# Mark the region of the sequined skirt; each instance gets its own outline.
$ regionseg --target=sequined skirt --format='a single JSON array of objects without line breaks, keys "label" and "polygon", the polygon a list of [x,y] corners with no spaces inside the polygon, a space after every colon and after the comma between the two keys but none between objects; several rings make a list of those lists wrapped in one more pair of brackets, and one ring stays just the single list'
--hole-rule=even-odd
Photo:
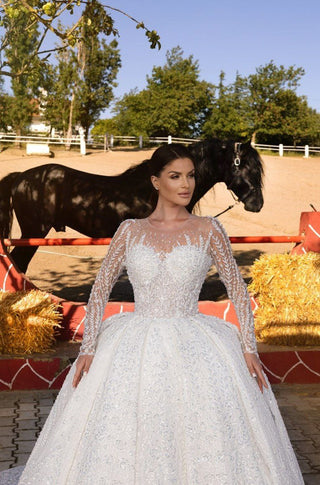
[{"label": "sequined skirt", "polygon": [[75,365],[71,369],[59,394],[20,480],[20,485],[194,485],[303,485],[303,479],[270,385],[262,394],[248,370],[241,350],[238,328],[218,318],[201,314],[182,317],[143,318],[135,313],[124,313],[110,317],[104,322],[98,339],[96,353],[88,374],[83,378],[76,389],[71,388]]}]

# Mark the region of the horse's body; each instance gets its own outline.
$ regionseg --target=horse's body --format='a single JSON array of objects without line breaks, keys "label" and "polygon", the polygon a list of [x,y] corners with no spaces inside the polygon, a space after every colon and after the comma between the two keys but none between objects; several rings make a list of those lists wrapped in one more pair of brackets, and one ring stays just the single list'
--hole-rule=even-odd
[{"label": "horse's body", "polygon": [[[112,237],[120,222],[128,218],[144,218],[153,210],[152,188],[148,171],[148,162],[145,161],[116,176],[104,176],[82,172],[62,165],[48,164],[33,168],[23,172],[10,174],[0,181],[0,237],[9,237],[13,208],[21,229],[21,238],[44,237],[52,227],[59,231],[64,230],[68,226],[90,237]],[[263,169],[259,155],[249,144],[244,144],[239,153],[241,160],[240,166],[235,165],[236,154],[233,143],[223,143],[218,140],[195,143],[189,147],[195,160],[197,178],[196,189],[188,210],[190,211],[205,193],[217,182],[224,182],[244,204],[246,210],[259,211],[264,203],[261,190]],[[11,254],[20,269],[25,271],[37,247],[16,247]]]}]

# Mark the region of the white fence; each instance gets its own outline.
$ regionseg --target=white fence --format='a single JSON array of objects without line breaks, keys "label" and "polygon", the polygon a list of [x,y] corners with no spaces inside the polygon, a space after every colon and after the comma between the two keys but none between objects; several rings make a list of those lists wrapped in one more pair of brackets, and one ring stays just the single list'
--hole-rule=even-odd
[{"label": "white fence", "polygon": [[304,158],[309,158],[310,154],[311,153],[320,154],[320,147],[310,147],[309,145],[299,146],[290,146],[281,144],[277,145],[255,144],[253,144],[254,147],[259,150],[273,151],[278,152],[279,156],[284,156],[284,151],[291,152],[298,152],[303,153]]},{"label": "white fence", "polygon": [[[57,136],[52,136],[48,135],[44,136],[38,135],[32,135],[18,136],[14,133],[8,133],[0,132],[0,146],[2,142],[3,143],[25,144],[28,145],[32,144],[39,145],[47,145],[45,146],[54,145],[63,145],[68,148],[72,146],[79,146],[81,155],[86,155],[86,145],[83,131],[78,135],[73,135],[69,138]],[[1,152],[1,145],[0,150]]]},{"label": "white fence", "polygon": [[143,148],[143,146],[150,144],[159,144],[166,143],[170,144],[173,143],[177,143],[190,144],[200,140],[199,139],[181,138],[173,137],[170,135],[166,137],[149,137],[144,139],[141,135],[137,137],[135,136],[129,136],[109,135],[95,135],[90,137],[87,143],[95,146],[99,146],[104,147],[104,149],[110,148],[112,149],[117,141],[131,144],[135,144],[139,146],[139,148]]},{"label": "white fence", "polygon": [[[141,148],[146,145],[168,143],[177,143],[190,144],[201,140],[199,139],[181,138],[169,136],[165,137],[151,137],[143,139],[143,136],[120,136],[111,134],[90,136],[86,141],[84,138],[84,133],[82,132],[78,135],[74,135],[70,138],[66,138],[58,136],[40,136],[36,135],[32,136],[18,136],[13,133],[8,133],[0,132],[0,143],[24,143],[42,143],[48,145],[57,145],[69,147],[72,146],[78,146],[82,155],[86,155],[86,147],[89,146],[93,148],[101,148],[105,151],[114,147],[117,141],[123,144],[130,144],[137,145]],[[276,152],[282,157],[285,152],[294,152],[303,153],[303,158],[308,158],[311,153],[320,154],[320,147],[313,147],[308,145],[300,146],[289,146],[281,144],[277,145],[257,144],[252,145],[259,150],[272,151]]]},{"label": "white fence", "polygon": [[138,145],[140,149],[144,146],[152,144],[173,143],[179,143],[190,144],[200,140],[199,139],[179,138],[170,136],[164,137],[150,137],[145,139],[141,136],[119,136],[110,134],[89,136],[87,140],[84,140],[84,136],[82,133],[79,135],[74,135],[70,138],[61,137],[57,135],[53,137],[49,136],[34,135],[32,136],[18,136],[14,133],[8,133],[0,132],[0,143],[11,143],[20,144],[35,143],[37,144],[42,143],[47,145],[74,146],[79,146],[81,154],[86,154],[86,145],[95,148],[101,148],[105,151],[114,147],[117,141],[121,142],[121,144],[128,144]]},{"label": "white fence", "polygon": [[40,136],[35,135],[31,136],[28,135],[24,136],[18,136],[14,133],[8,133],[0,132],[0,142],[7,143],[43,143],[55,145],[64,145],[68,144],[73,145],[80,145],[80,141],[81,137],[80,135],[74,135],[70,138],[65,138],[58,136],[51,137],[51,136]]}]

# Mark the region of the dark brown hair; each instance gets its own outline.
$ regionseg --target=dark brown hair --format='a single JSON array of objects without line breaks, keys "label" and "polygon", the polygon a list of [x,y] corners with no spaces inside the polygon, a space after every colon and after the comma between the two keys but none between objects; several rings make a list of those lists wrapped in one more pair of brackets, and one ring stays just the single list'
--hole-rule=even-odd
[{"label": "dark brown hair", "polygon": [[159,177],[162,171],[165,167],[168,164],[179,158],[189,158],[194,164],[193,158],[188,148],[180,144],[174,143],[161,146],[154,152],[148,164],[149,168],[149,173],[154,176]]}]

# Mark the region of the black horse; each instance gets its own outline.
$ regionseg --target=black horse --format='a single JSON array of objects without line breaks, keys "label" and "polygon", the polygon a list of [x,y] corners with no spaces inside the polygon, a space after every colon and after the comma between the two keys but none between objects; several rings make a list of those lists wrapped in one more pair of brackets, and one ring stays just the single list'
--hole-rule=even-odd
[{"label": "black horse", "polygon": [[[9,237],[12,220],[12,211],[14,210],[21,229],[21,238],[38,237],[45,237],[52,227],[61,232],[68,226],[90,237],[112,237],[120,222],[128,218],[145,218],[153,209],[152,189],[148,172],[148,161],[144,161],[116,176],[104,176],[82,172],[59,164],[47,164],[21,172],[12,173],[0,180],[0,238]],[[257,212],[263,207],[262,184],[263,168],[259,154],[249,143],[237,144],[231,141],[225,142],[216,139],[195,143],[189,146],[195,160],[197,183],[193,197],[188,207],[190,212],[203,195],[218,182],[225,182],[226,186],[243,202],[245,210]],[[38,247],[15,247],[11,254],[18,267],[24,272]]]}]

